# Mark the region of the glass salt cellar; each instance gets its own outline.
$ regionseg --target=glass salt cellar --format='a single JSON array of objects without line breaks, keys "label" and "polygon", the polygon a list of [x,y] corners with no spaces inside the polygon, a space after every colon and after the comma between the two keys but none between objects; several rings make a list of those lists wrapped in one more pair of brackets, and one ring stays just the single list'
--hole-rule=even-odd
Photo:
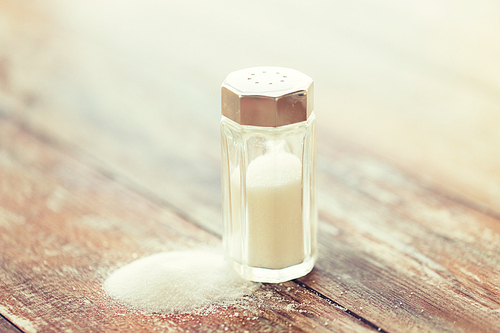
[{"label": "glass salt cellar", "polygon": [[274,67],[257,67],[237,71],[229,74],[223,83],[221,90],[222,196],[224,228],[223,245],[228,260],[236,271],[246,279],[261,282],[283,282],[303,276],[312,270],[317,257],[316,155],[316,120],[313,111],[313,80],[306,75],[293,69]]}]

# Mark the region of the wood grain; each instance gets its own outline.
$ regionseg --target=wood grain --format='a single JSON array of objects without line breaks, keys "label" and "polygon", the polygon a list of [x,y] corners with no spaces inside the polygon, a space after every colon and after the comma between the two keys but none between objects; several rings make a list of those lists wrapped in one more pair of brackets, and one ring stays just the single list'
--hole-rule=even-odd
[{"label": "wood grain", "polygon": [[[340,137],[377,153],[416,177],[428,181],[445,192],[498,214],[500,193],[498,115],[500,84],[496,61],[500,56],[499,6],[487,0],[457,4],[447,0],[425,1],[417,7],[393,1],[314,3],[300,9],[300,2],[284,7],[266,2],[240,7],[222,0],[215,5],[213,15],[205,15],[206,10],[192,3],[165,4],[159,0],[144,6],[106,1],[79,1],[68,4],[55,0],[44,6],[23,5],[11,0],[3,2],[2,19],[8,27],[0,36],[4,89],[0,90],[3,111],[23,118],[42,132],[55,133],[66,141],[77,144],[129,179],[133,179],[215,231],[220,232],[220,216],[212,214],[220,203],[217,195],[206,195],[218,189],[219,173],[203,166],[219,161],[218,134],[219,87],[226,74],[233,70],[258,64],[278,64],[303,70],[317,80],[316,111],[320,120],[318,131],[334,131]],[[194,164],[184,156],[185,148],[197,155],[198,162]],[[186,190],[173,194],[168,189],[180,186]],[[300,37],[301,47],[297,48],[295,40]],[[248,18],[259,17],[258,24]],[[210,191],[200,190],[208,185]]]},{"label": "wood grain", "polygon": [[6,120],[0,120],[0,226],[1,230],[0,313],[25,332],[77,330],[92,331],[161,331],[167,329],[187,331],[253,331],[270,332],[287,330],[300,331],[373,331],[373,327],[362,322],[345,311],[292,282],[276,285],[265,285],[239,303],[229,306],[221,306],[209,313],[168,315],[139,313],[114,302],[102,291],[102,282],[115,269],[140,257],[163,251],[193,248],[203,246],[214,248],[220,247],[220,239],[187,221],[172,211],[147,199],[60,152]]},{"label": "wood grain", "polygon": [[337,145],[329,150],[329,154],[319,161],[320,175],[320,212],[322,221],[331,225],[320,224],[323,260],[319,260],[316,273],[300,280],[310,287],[333,299],[350,309],[362,313],[363,317],[373,322],[391,323],[388,331],[434,331],[495,332],[500,326],[500,263],[498,255],[500,251],[500,224],[498,218],[483,213],[449,199],[373,157],[348,146]]},{"label": "wood grain", "polygon": [[[421,7],[391,1],[315,4],[303,9],[293,2],[286,9],[262,3],[255,7],[218,2],[215,18],[191,3],[141,6],[98,1],[63,3],[54,0],[44,7],[12,1],[0,2],[0,21],[9,29],[0,29],[0,227],[8,231],[2,233],[0,313],[24,331],[95,330],[212,330],[307,331],[311,330],[413,332],[496,332],[500,326],[500,240],[498,98],[500,89],[496,61],[500,57],[498,5],[486,1],[456,4],[445,0],[421,3]],[[318,152],[321,254],[316,269],[304,279],[280,285],[265,285],[242,306],[218,310],[210,316],[183,315],[167,317],[139,314],[115,304],[104,296],[99,286],[111,270],[140,256],[167,250],[219,244],[220,231],[219,84],[231,70],[263,63],[275,63],[304,70],[317,80]],[[296,18],[293,26],[286,20]]]}]

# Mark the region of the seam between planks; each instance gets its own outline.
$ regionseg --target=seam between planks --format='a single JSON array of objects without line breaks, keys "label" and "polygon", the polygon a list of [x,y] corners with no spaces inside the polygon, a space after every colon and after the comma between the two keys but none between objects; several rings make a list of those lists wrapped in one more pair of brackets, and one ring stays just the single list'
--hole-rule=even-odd
[{"label": "seam between planks", "polygon": [[337,308],[345,312],[351,316],[355,318],[369,327],[379,332],[386,333],[390,333],[377,325],[366,319],[354,312],[345,307],[323,294],[296,279],[292,282],[307,290]]},{"label": "seam between planks", "polygon": [[18,330],[17,331],[22,333],[23,331],[19,327],[7,318],[2,314],[0,312],[0,320],[2,319],[4,320],[11,325],[14,330]]}]

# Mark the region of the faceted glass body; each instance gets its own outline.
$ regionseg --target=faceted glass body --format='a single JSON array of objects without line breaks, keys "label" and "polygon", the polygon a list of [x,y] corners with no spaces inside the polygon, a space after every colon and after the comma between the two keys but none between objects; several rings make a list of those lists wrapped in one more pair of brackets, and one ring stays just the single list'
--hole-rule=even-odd
[{"label": "faceted glass body", "polygon": [[224,224],[223,245],[228,259],[237,272],[247,279],[260,282],[282,282],[303,276],[313,269],[317,255],[317,216],[316,193],[316,120],[313,112],[306,121],[278,127],[243,126],[223,116],[221,121],[223,214]]}]

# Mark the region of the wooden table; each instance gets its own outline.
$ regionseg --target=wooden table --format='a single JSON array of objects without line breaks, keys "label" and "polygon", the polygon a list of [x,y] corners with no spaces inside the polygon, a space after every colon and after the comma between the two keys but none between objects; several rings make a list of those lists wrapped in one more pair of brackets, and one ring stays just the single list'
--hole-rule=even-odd
[{"label": "wooden table", "polygon": [[[0,330],[4,332],[186,331],[481,332],[500,332],[500,3],[491,0],[465,1],[437,0],[412,3],[392,0],[367,1],[253,2],[215,1],[210,3],[153,1],[32,1],[0,0]],[[222,307],[211,316],[142,314],[113,302],[102,290],[102,282],[115,269],[141,257],[159,252],[209,246],[220,247],[221,231],[219,113],[220,83],[230,71],[258,65],[275,65],[299,69],[315,79],[318,126],[319,229],[320,255],[314,271],[304,278],[281,284],[263,284],[242,306]]]}]

